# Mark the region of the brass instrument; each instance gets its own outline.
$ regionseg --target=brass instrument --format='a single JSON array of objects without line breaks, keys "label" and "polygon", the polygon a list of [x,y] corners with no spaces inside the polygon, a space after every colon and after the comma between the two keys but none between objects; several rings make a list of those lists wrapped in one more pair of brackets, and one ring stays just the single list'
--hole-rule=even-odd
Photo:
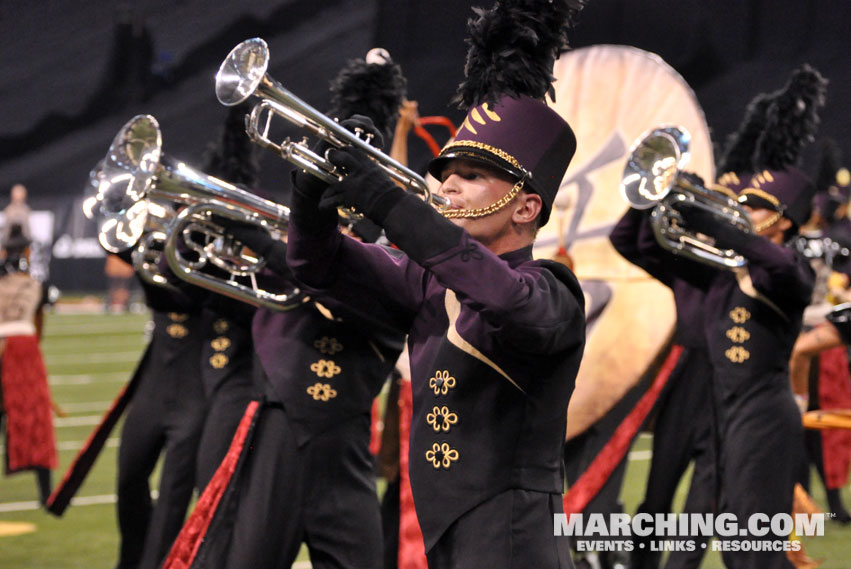
[{"label": "brass instrument", "polygon": [[676,208],[677,204],[688,202],[713,214],[720,220],[735,226],[746,232],[754,232],[752,220],[742,206],[734,199],[720,192],[709,189],[681,174],[690,159],[689,146],[691,138],[689,133],[681,127],[668,125],[655,128],[641,136],[631,148],[621,181],[621,194],[636,209],[652,209],[651,222],[657,241],[666,249],[694,260],[721,268],[730,269],[746,266],[746,260],[734,250],[717,248],[708,237],[689,230]]},{"label": "brass instrument", "polygon": [[[179,277],[191,283],[251,304],[277,310],[293,309],[304,300],[298,288],[282,293],[273,293],[257,287],[255,275],[266,264],[263,259],[251,254],[214,221],[214,215],[260,226],[275,234],[283,234],[288,227],[289,209],[206,174],[162,153],[161,129],[152,115],[138,115],[124,125],[114,139],[106,156],[89,175],[97,194],[85,201],[84,209],[89,216],[98,210],[100,214],[99,242],[110,252],[118,252],[137,245],[132,258],[142,278],[155,284],[168,285],[158,270],[159,250],[165,255],[170,267]],[[213,276],[202,271],[209,264],[221,269],[227,276]],[[199,257],[193,261],[179,249],[184,245]],[[247,278],[250,284],[238,282]]]},{"label": "brass instrument", "polygon": [[273,150],[286,160],[327,183],[335,183],[344,177],[325,156],[320,156],[310,149],[306,137],[296,142],[287,138],[281,143],[274,142],[269,135],[273,117],[277,115],[306,130],[335,147],[354,146],[378,163],[391,178],[418,195],[425,201],[440,208],[447,207],[448,201],[444,198],[433,194],[422,177],[368,143],[370,136],[363,133],[350,131],[304,102],[267,74],[269,59],[269,48],[262,38],[253,38],[238,44],[223,61],[216,76],[216,96],[224,106],[236,106],[254,95],[261,100],[246,118],[246,132],[253,141],[259,145]]}]

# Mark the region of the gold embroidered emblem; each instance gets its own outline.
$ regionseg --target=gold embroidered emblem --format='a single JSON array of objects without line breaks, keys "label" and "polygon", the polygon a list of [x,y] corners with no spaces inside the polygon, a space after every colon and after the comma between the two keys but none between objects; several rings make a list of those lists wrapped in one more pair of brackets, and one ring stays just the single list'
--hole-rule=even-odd
[{"label": "gold embroidered emblem", "polygon": [[448,432],[452,425],[456,424],[458,421],[457,415],[449,410],[447,406],[438,407],[434,405],[432,413],[427,414],[427,422],[436,432],[441,431]]},{"label": "gold embroidered emblem", "polygon": [[745,322],[750,319],[751,315],[747,309],[743,307],[736,307],[729,313],[730,317],[735,323],[740,324]]},{"label": "gold embroidered emblem", "polygon": [[750,358],[750,352],[742,346],[733,346],[725,351],[725,355],[731,362],[736,363],[741,363]]},{"label": "gold embroidered emblem", "polygon": [[225,367],[229,362],[229,358],[225,354],[217,353],[210,357],[209,362],[212,367],[216,369],[221,369]]},{"label": "gold embroidered emblem", "polygon": [[218,334],[223,334],[229,330],[229,325],[228,320],[220,319],[214,322],[213,329]]},{"label": "gold embroidered emblem", "polygon": [[314,400],[326,402],[337,396],[337,391],[330,387],[330,384],[317,383],[307,388],[307,393],[312,396]]},{"label": "gold embroidered emblem", "polygon": [[213,349],[220,352],[228,349],[231,345],[231,341],[228,337],[221,336],[211,341],[211,345]]},{"label": "gold embroidered emblem", "polygon": [[168,317],[174,322],[185,322],[188,318],[188,314],[171,312],[169,314],[168,312]]},{"label": "gold embroidered emblem", "polygon": [[751,335],[746,329],[738,326],[735,326],[726,331],[726,336],[731,340],[736,343],[742,343],[750,339]]},{"label": "gold embroidered emblem", "polygon": [[330,378],[340,373],[341,373],[341,368],[335,364],[333,360],[328,360],[320,359],[320,360],[311,364],[310,369],[320,377]]},{"label": "gold embroidered emblem", "polygon": [[435,469],[442,468],[449,469],[453,462],[459,460],[459,454],[457,450],[451,448],[449,444],[444,442],[445,443],[434,443],[431,449],[427,450],[425,454],[426,459],[431,462]]},{"label": "gold embroidered emblem", "polygon": [[435,375],[429,379],[429,387],[434,390],[435,395],[445,395],[449,389],[454,388],[456,384],[456,381],[454,377],[450,375],[448,370],[440,370],[435,373]]},{"label": "gold embroidered emblem", "polygon": [[171,324],[166,328],[166,332],[173,338],[179,339],[184,337],[188,335],[188,331],[186,327],[180,324]]},{"label": "gold embroidered emblem", "polygon": [[333,355],[343,349],[343,345],[335,338],[330,338],[324,335],[323,337],[315,341],[313,345],[323,354]]}]

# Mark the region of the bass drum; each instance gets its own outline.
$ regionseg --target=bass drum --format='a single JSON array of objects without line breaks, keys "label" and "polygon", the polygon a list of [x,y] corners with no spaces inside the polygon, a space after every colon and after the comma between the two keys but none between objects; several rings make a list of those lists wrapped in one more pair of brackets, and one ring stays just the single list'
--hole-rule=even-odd
[{"label": "bass drum", "polygon": [[630,146],[646,131],[665,123],[683,127],[692,135],[689,169],[710,182],[714,180],[713,150],[706,121],[693,91],[676,71],[655,54],[628,46],[600,45],[568,51],[554,65],[556,101],[550,105],[573,127],[579,145],[562,183],[550,222],[539,232],[535,253],[536,258],[559,258],[566,250],[586,294],[588,337],[575,391],[568,410],[567,439],[577,436],[608,412],[644,374],[669,341],[676,320],[671,290],[620,257],[608,240],[609,233],[628,207],[620,193],[620,183]]}]

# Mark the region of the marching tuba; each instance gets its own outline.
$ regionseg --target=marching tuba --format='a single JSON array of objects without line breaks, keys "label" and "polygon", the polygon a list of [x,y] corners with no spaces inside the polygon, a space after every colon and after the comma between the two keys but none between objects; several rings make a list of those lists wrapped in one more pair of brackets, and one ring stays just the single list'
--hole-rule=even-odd
[{"label": "marching tuba", "polygon": [[749,233],[754,231],[750,217],[741,205],[734,199],[718,191],[709,189],[681,174],[690,159],[689,148],[691,136],[684,128],[675,126],[662,126],[653,129],[641,136],[631,148],[621,181],[621,194],[636,209],[654,208],[651,214],[651,224],[656,238],[662,247],[696,261],[726,269],[746,266],[745,258],[733,250],[716,248],[707,237],[689,230],[676,208],[677,204],[688,202],[711,213],[718,219]]},{"label": "marching tuba", "polygon": [[381,166],[390,177],[408,190],[418,194],[424,201],[441,208],[449,204],[445,198],[433,194],[423,178],[413,171],[369,144],[370,135],[362,132],[351,132],[332,119],[324,115],[300,99],[267,74],[269,59],[269,48],[262,38],[254,38],[242,42],[232,49],[221,65],[216,77],[215,89],[218,100],[225,106],[239,105],[253,95],[261,99],[246,118],[246,132],[253,141],[262,147],[269,148],[294,165],[328,183],[334,183],[342,179],[343,175],[323,156],[318,155],[309,148],[306,137],[297,142],[287,138],[279,144],[270,139],[270,132],[273,117],[277,115],[306,130],[335,147],[354,146],[363,152]]},{"label": "marching tuba", "polygon": [[[256,275],[265,264],[264,259],[251,253],[230,235],[217,220],[222,218],[258,225],[275,234],[283,234],[288,227],[289,209],[199,171],[162,153],[161,131],[157,120],[151,115],[138,115],[126,123],[115,137],[105,157],[90,174],[91,185],[96,187],[96,194],[83,202],[86,216],[99,218],[98,242],[109,252],[119,252],[134,246],[133,261],[142,279],[155,284],[167,285],[167,281],[158,270],[159,256],[164,254],[171,269],[182,279],[190,283],[251,304],[277,310],[290,310],[304,301],[298,288],[280,293],[264,290],[257,285]],[[219,269],[204,272],[210,265]]]}]

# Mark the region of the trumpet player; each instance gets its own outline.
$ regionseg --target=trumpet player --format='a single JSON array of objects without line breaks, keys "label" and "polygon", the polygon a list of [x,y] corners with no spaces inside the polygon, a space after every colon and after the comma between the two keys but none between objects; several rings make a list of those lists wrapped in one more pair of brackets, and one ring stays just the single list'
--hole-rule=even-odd
[{"label": "trumpet player", "polygon": [[[713,216],[705,210],[687,204],[677,206],[687,227],[714,239],[716,248],[735,250],[747,260],[747,266],[729,271],[669,256],[666,266],[704,292],[706,312],[704,329],[712,368],[713,392],[718,415],[720,495],[717,512],[734,514],[739,524],[745,524],[751,515],[791,514],[794,484],[804,442],[800,416],[789,386],[788,359],[801,325],[803,312],[812,295],[814,277],[808,262],[793,248],[784,245],[808,218],[813,186],[805,174],[794,166],[805,137],[791,139],[786,135],[793,124],[795,132],[813,133],[818,109],[823,103],[825,80],[814,70],[806,65],[794,73],[785,89],[759,97],[767,104],[761,137],[740,139],[740,168],[721,177],[719,182],[741,187],[738,199],[752,219],[756,233],[748,233]],[[767,547],[750,551],[735,551],[722,547],[722,556],[728,568],[792,567],[782,548],[773,547],[787,538],[770,532],[764,537],[751,536],[747,539],[762,539]]]},{"label": "trumpet player", "polygon": [[[185,536],[180,537],[164,567],[181,565],[240,569],[244,567],[290,567],[305,543],[314,568],[373,568],[382,566],[382,535],[374,461],[369,449],[371,405],[393,369],[403,345],[404,334],[341,304],[304,297],[303,302],[285,312],[258,307],[251,324],[255,366],[255,384],[264,397],[252,430],[246,436],[238,469],[227,479],[225,496],[215,509],[197,514],[210,522],[208,534],[192,537],[191,531],[197,523],[191,518]],[[331,87],[340,108],[360,110],[380,115],[377,121],[389,130],[400,105],[404,83],[398,64],[369,64],[361,59],[349,61]],[[286,259],[287,243],[271,236],[265,228],[237,221],[219,220],[228,234],[264,259],[266,270],[258,276],[266,289],[287,291],[297,286]],[[351,229],[360,239],[375,240],[379,233],[370,223],[357,223]],[[183,555],[194,548],[185,545],[196,538],[203,541],[196,555]],[[337,116],[346,111],[338,109],[331,113]],[[343,120],[342,126],[355,126]]]},{"label": "trumpet player", "polygon": [[[299,174],[295,178],[287,259],[297,279],[313,290],[408,330],[414,406],[411,428],[409,468],[415,504],[430,568],[572,567],[567,538],[553,536],[553,514],[561,512],[564,474],[562,459],[566,411],[584,345],[584,299],[575,275],[562,264],[530,258],[536,232],[549,216],[557,189],[577,144],[570,126],[542,101],[551,84],[549,74],[526,70],[550,69],[575,12],[556,2],[543,5],[548,17],[531,21],[501,2],[469,26],[472,36],[494,28],[537,37],[552,50],[504,62],[499,75],[479,64],[499,59],[492,53],[470,52],[467,81],[458,92],[468,107],[467,117],[457,136],[428,167],[440,183],[438,194],[452,202],[443,215],[393,183],[385,171],[353,147],[329,151],[330,160],[346,174],[341,182],[329,185]],[[349,239],[336,230],[335,207],[352,207],[383,228],[389,239],[407,255],[399,258],[378,247]],[[476,37],[470,45],[517,46],[516,37]],[[528,88],[513,92],[499,80],[508,76]]]}]

